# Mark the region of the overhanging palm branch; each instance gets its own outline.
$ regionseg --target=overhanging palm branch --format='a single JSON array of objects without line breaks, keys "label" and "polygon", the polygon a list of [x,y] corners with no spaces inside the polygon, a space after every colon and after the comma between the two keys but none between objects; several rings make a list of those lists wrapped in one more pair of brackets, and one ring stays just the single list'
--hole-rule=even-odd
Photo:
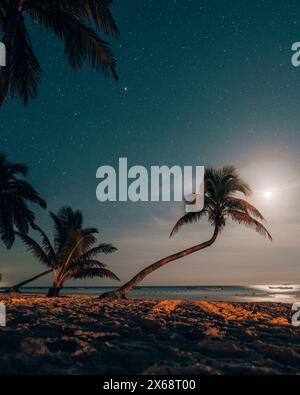
[{"label": "overhanging palm branch", "polygon": [[[112,15],[111,10],[113,4],[113,0],[88,0],[84,1],[64,0],[48,0],[48,6],[51,6],[52,9],[58,9],[62,10],[67,11],[79,18],[85,20],[87,23],[91,18],[96,25],[98,29],[102,30],[104,33],[113,35],[114,37],[118,37],[120,33],[115,21]],[[30,2],[32,7],[41,5],[39,0],[31,0]]]},{"label": "overhanging palm branch", "polygon": [[74,70],[78,70],[87,65],[91,66],[97,71],[118,79],[116,71],[116,60],[107,41],[100,37],[100,32],[115,37],[119,37],[119,31],[111,12],[113,2],[109,0],[49,0],[45,1],[35,0],[0,0],[0,28],[3,34],[2,40],[6,47],[6,55],[7,67],[0,69],[0,107],[9,91],[13,97],[19,97],[25,105],[38,94],[38,85],[42,72],[39,62],[34,52],[27,26],[28,20],[31,19],[43,29],[61,39],[64,43],[66,56],[70,66]]},{"label": "overhanging palm branch", "polygon": [[70,66],[74,71],[81,69],[84,65],[89,64],[98,71],[103,71],[106,75],[110,72],[113,74],[114,78],[118,79],[115,69],[116,65],[116,61],[112,53],[108,43],[100,38],[96,31],[95,31],[81,20],[67,12],[57,9],[50,9],[37,6],[30,12],[34,19],[49,32],[53,33],[59,38],[63,40],[65,45],[65,52]]},{"label": "overhanging palm branch", "polygon": [[38,92],[38,84],[40,80],[42,69],[34,53],[29,35],[24,23],[24,20],[19,22],[16,28],[15,37],[11,51],[10,78],[10,92],[12,97],[18,97],[22,100],[24,105],[27,105],[29,99],[36,99]]}]

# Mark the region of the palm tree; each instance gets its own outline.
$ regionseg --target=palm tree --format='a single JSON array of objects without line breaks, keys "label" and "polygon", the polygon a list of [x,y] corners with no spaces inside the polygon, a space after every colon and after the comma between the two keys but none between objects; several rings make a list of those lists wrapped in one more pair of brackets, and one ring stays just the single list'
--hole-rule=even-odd
[{"label": "palm tree", "polygon": [[187,213],[177,221],[172,231],[170,236],[173,236],[183,225],[197,222],[206,216],[213,229],[213,236],[207,241],[174,254],[160,260],[147,267],[135,276],[118,290],[111,292],[107,292],[99,297],[103,298],[115,299],[122,298],[129,292],[148,275],[154,271],[169,263],[209,247],[215,242],[218,236],[225,226],[228,219],[251,228],[260,234],[267,237],[272,240],[271,235],[262,223],[264,219],[261,213],[251,204],[239,197],[239,195],[249,196],[251,192],[250,186],[238,175],[237,169],[233,166],[229,165],[219,169],[211,168],[206,169],[205,174],[205,188],[204,206],[203,211]]},{"label": "palm tree", "polygon": [[30,19],[48,32],[56,36],[64,41],[66,57],[72,70],[80,70],[85,64],[89,64],[98,71],[107,74],[111,73],[116,80],[116,61],[109,46],[108,42],[101,39],[98,33],[101,29],[105,34],[117,37],[120,33],[111,12],[113,0],[49,0],[45,1],[35,0],[0,0],[0,25],[3,35],[1,40],[6,48],[6,66],[0,69],[0,108],[9,92],[14,97],[19,97],[25,106],[30,99],[36,98],[38,91],[38,85],[42,72],[39,62],[34,52],[27,25]]},{"label": "palm tree", "polygon": [[49,290],[48,297],[58,296],[65,282],[69,279],[79,279],[99,277],[104,277],[119,281],[118,277],[112,272],[106,268],[106,265],[95,259],[99,253],[109,254],[117,250],[110,244],[104,243],[98,244],[95,235],[99,231],[95,228],[83,228],[83,220],[81,211],[74,211],[68,207],[63,207],[57,214],[49,213],[54,223],[54,228],[53,245],[50,241],[46,234],[38,226],[34,226],[41,236],[41,244],[40,244],[27,235],[19,232],[17,233],[32,254],[44,265],[48,267],[48,272],[52,272],[54,277],[53,285]]},{"label": "palm tree", "polygon": [[6,247],[10,249],[14,243],[15,237],[15,229],[25,234],[29,232],[29,227],[34,225],[35,215],[28,207],[28,203],[33,203],[37,204],[43,208],[46,208],[46,202],[41,198],[39,194],[29,183],[19,177],[26,177],[28,173],[28,167],[21,163],[10,163],[6,158],[4,154],[0,154],[0,230],[1,238]]}]

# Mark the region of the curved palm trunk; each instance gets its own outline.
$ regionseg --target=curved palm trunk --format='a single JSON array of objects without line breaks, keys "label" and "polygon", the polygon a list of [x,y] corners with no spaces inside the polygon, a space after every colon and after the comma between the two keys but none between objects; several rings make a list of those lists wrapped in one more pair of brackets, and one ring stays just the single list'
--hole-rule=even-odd
[{"label": "curved palm trunk", "polygon": [[46,275],[52,272],[52,269],[50,269],[31,278],[27,280],[17,284],[9,288],[5,291],[6,293],[13,292],[19,292],[19,288],[20,288],[25,285],[38,279],[41,277]]},{"label": "curved palm trunk", "polygon": [[148,275],[154,271],[169,263],[194,253],[209,247],[214,243],[218,235],[218,228],[216,227],[213,235],[211,239],[205,242],[200,244],[193,247],[188,248],[184,250],[169,256],[158,261],[145,268],[119,289],[120,290],[105,293],[100,295],[100,299],[116,299],[125,298],[125,295],[128,293],[139,283]]}]

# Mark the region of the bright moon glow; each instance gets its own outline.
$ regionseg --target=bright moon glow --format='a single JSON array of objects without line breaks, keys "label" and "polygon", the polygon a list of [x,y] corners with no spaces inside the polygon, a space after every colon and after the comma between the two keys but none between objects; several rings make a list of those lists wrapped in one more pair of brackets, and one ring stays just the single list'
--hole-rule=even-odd
[{"label": "bright moon glow", "polygon": [[273,196],[273,192],[271,191],[265,191],[264,194],[265,199],[271,199]]}]

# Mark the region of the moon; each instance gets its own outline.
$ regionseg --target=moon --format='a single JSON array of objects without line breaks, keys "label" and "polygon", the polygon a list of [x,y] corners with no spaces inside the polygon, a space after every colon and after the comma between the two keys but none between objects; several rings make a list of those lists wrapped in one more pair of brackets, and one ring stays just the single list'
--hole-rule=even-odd
[{"label": "moon", "polygon": [[264,193],[264,198],[268,200],[272,199],[273,195],[273,192],[270,190],[266,190]]}]

